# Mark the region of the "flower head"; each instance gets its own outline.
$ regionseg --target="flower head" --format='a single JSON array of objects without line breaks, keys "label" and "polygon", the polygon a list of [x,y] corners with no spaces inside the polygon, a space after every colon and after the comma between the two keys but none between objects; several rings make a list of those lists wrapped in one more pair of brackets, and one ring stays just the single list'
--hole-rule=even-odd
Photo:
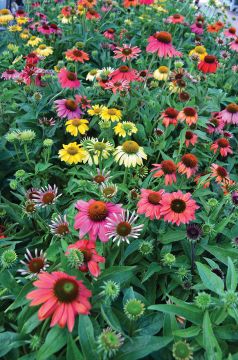
[{"label": "flower head", "polygon": [[35,203],[36,205],[40,207],[45,207],[54,204],[56,201],[62,194],[58,194],[58,189],[56,185],[53,186],[53,187],[50,185],[47,186],[37,190],[37,192],[33,194],[32,199]]},{"label": "flower head", "polygon": [[178,165],[178,172],[182,174],[186,174],[187,178],[189,178],[195,174],[197,172],[198,168],[198,160],[196,156],[192,154],[186,154],[184,155],[183,155],[181,160]]},{"label": "flower head", "polygon": [[114,131],[119,137],[123,137],[130,136],[134,133],[137,133],[138,130],[135,124],[131,122],[127,121],[123,122],[119,122],[114,128]]},{"label": "flower head", "polygon": [[44,254],[42,249],[39,253],[37,249],[36,248],[33,256],[30,251],[27,248],[24,256],[26,260],[25,261],[21,260],[20,262],[26,267],[24,269],[20,269],[18,270],[21,274],[22,275],[26,275],[30,278],[32,278],[37,277],[39,273],[46,270],[49,265],[47,263],[46,254]]},{"label": "flower head", "polygon": [[66,131],[70,133],[73,136],[78,136],[78,134],[80,134],[85,135],[85,134],[89,129],[88,125],[89,121],[85,119],[75,118],[67,121],[65,125],[66,125]]},{"label": "flower head", "polygon": [[55,101],[56,107],[57,115],[62,118],[66,118],[65,117],[69,119],[80,118],[82,112],[78,105],[78,101],[76,101],[72,99],[63,99],[61,100],[57,100]]},{"label": "flower head", "polygon": [[126,60],[134,59],[138,57],[141,51],[138,47],[124,44],[123,45],[122,47],[115,47],[117,48],[113,51],[115,55],[114,58],[119,59],[120,59],[124,62],[128,61]]},{"label": "flower head", "polygon": [[134,167],[137,165],[142,165],[143,163],[143,159],[147,159],[147,156],[144,151],[143,147],[140,147],[137,142],[130,140],[126,140],[122,145],[117,147],[115,150],[114,155],[116,162],[119,162],[119,165],[123,165],[122,164],[126,167]]},{"label": "flower head", "polygon": [[78,144],[75,142],[67,144],[68,145],[63,144],[63,149],[60,149],[59,152],[59,156],[60,160],[65,162],[71,165],[72,164],[77,164],[81,162],[86,161],[87,157],[87,152],[82,148],[80,144]]},{"label": "flower head", "polygon": [[49,225],[51,233],[53,233],[55,236],[62,237],[70,233],[69,227],[69,223],[67,222],[66,215],[63,216],[63,218],[60,214],[53,219],[51,220],[51,224]]},{"label": "flower head", "polygon": [[156,219],[160,219],[161,218],[160,209],[161,207],[160,203],[165,190],[162,189],[158,191],[156,191],[145,189],[141,189],[141,197],[137,205],[137,213],[140,214],[145,214],[145,216],[150,218],[150,220]]},{"label": "flower head", "polygon": [[148,38],[148,43],[149,43],[146,48],[146,51],[152,53],[156,53],[160,57],[170,57],[181,56],[182,54],[173,47],[172,42],[172,37],[170,33],[163,31],[159,32],[157,32],[153,35]]},{"label": "flower head", "polygon": [[77,74],[71,71],[69,71],[65,68],[62,68],[58,74],[58,79],[62,88],[68,88],[70,89],[77,88],[80,86],[80,82],[77,77]]}]

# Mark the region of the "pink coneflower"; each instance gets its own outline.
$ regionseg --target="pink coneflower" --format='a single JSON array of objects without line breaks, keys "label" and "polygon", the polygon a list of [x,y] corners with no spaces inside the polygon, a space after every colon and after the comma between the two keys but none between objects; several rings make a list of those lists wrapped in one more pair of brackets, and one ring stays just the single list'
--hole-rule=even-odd
[{"label": "pink coneflower", "polygon": [[230,27],[230,28],[225,30],[224,33],[225,36],[229,38],[233,38],[236,39],[237,37],[236,32],[236,28],[234,27]]},{"label": "pink coneflower", "polygon": [[2,73],[1,78],[5,80],[13,80],[18,78],[19,74],[19,72],[17,70],[13,69],[8,69],[6,70]]},{"label": "pink coneflower", "polygon": [[216,133],[221,133],[223,129],[225,124],[224,123],[219,112],[214,112],[213,114],[212,112],[212,117],[207,125],[207,131],[209,134]]},{"label": "pink coneflower", "polygon": [[160,202],[165,191],[162,189],[158,191],[156,191],[145,189],[141,189],[141,194],[139,202],[137,204],[137,213],[139,214],[143,214],[151,220],[155,219],[155,217],[158,221],[161,217],[160,212],[160,206],[161,208]]},{"label": "pink coneflower", "polygon": [[198,35],[202,35],[204,33],[203,24],[199,22],[196,22],[190,26],[191,31],[196,34]]},{"label": "pink coneflower", "polygon": [[191,131],[186,131],[185,136],[185,146],[188,147],[190,146],[188,145],[193,145],[193,146],[197,143],[198,137],[198,136]]},{"label": "pink coneflower", "polygon": [[87,53],[81,50],[79,50],[75,48],[76,49],[67,50],[65,55],[67,60],[72,60],[72,61],[84,63],[84,62],[89,60],[89,57]]},{"label": "pink coneflower", "polygon": [[165,160],[158,164],[152,164],[154,167],[155,168],[150,171],[156,171],[153,175],[153,177],[160,177],[165,176],[165,185],[171,185],[174,183],[176,183],[176,169],[177,167],[175,163],[171,160]]},{"label": "pink coneflower", "polygon": [[228,156],[228,154],[232,154],[233,152],[230,146],[230,145],[229,141],[225,138],[219,138],[221,139],[217,139],[211,146],[210,149],[215,153],[217,153],[218,150],[220,154],[223,158],[224,157]]},{"label": "pink coneflower", "polygon": [[32,194],[32,199],[36,204],[37,206],[44,207],[54,204],[56,201],[62,194],[58,194],[58,189],[55,184],[53,187],[50,185],[49,185],[45,187],[40,188],[42,189],[37,189],[37,192]]},{"label": "pink coneflower", "polygon": [[184,155],[183,155],[181,160],[178,164],[178,172],[182,174],[186,174],[187,178],[189,178],[195,174],[197,172],[198,168],[198,160],[196,156],[192,154],[186,154]]},{"label": "pink coneflower", "polygon": [[87,108],[91,108],[91,100],[89,100],[86,96],[80,95],[76,95],[75,97],[76,101],[80,104],[80,107],[84,110],[89,109]]},{"label": "pink coneflower", "polygon": [[69,119],[80,118],[83,112],[81,110],[78,105],[78,102],[74,100],[70,99],[64,99],[60,100],[57,100],[53,102],[56,104],[56,108],[57,114],[59,117],[65,118],[65,117]]},{"label": "pink coneflower", "polygon": [[216,164],[212,164],[211,167],[211,176],[215,178],[216,182],[221,183],[226,179],[229,179],[229,177],[228,173],[225,168]]},{"label": "pink coneflower", "polygon": [[66,255],[70,254],[70,250],[75,249],[80,251],[83,255],[83,263],[79,266],[79,270],[84,272],[88,272],[89,271],[94,277],[98,277],[99,276],[101,271],[99,265],[99,263],[105,263],[105,258],[99,255],[96,250],[96,246],[94,241],[84,239],[76,242],[75,244],[69,245],[66,251]]},{"label": "pink coneflower", "polygon": [[139,0],[140,5],[149,5],[153,4],[155,0]]},{"label": "pink coneflower", "polygon": [[192,107],[186,107],[181,111],[179,112],[178,116],[178,120],[184,121],[184,119],[189,126],[190,126],[197,123],[198,117],[198,115],[196,109]]},{"label": "pink coneflower", "polygon": [[43,24],[37,27],[37,31],[45,35],[49,35],[54,32],[53,31],[52,29],[48,24],[44,23]]},{"label": "pink coneflower", "polygon": [[161,116],[163,120],[162,122],[165,127],[169,127],[167,126],[172,125],[176,126],[177,124],[177,118],[179,113],[180,112],[175,109],[171,107],[168,108],[162,112]]},{"label": "pink coneflower", "polygon": [[124,65],[115,70],[110,74],[110,77],[111,81],[116,82],[125,80],[129,82],[131,82],[137,80],[137,74],[136,70],[128,67],[129,66]]},{"label": "pink coneflower", "polygon": [[179,226],[182,222],[182,224],[186,224],[195,219],[195,211],[200,207],[196,203],[191,197],[190,193],[183,194],[181,191],[170,193],[165,193],[162,198],[161,202],[161,206],[160,213],[164,217],[164,221],[173,223]]},{"label": "pink coneflower", "polygon": [[129,243],[129,239],[132,238],[138,238],[142,230],[144,225],[143,224],[139,225],[135,225],[135,221],[137,220],[138,216],[136,216],[134,211],[130,216],[130,214],[128,210],[127,211],[123,211],[119,214],[115,214],[109,219],[107,219],[107,222],[105,227],[106,229],[106,233],[109,239],[112,239],[112,241],[117,243],[119,246],[121,242],[125,242]]},{"label": "pink coneflower", "polygon": [[146,48],[146,51],[150,53],[157,53],[159,57],[167,57],[182,56],[182,53],[178,51],[173,47],[172,42],[172,37],[170,33],[166,32],[156,32],[154,35],[149,37],[148,40],[149,43]]},{"label": "pink coneflower", "polygon": [[212,55],[206,55],[203,60],[198,63],[198,69],[204,73],[214,73],[216,72],[219,65],[216,57]]},{"label": "pink coneflower", "polygon": [[111,81],[107,82],[105,88],[107,90],[111,90],[115,95],[116,93],[117,92],[127,92],[130,88],[129,82],[125,80],[121,80],[123,81],[117,81],[115,82]]},{"label": "pink coneflower", "polygon": [[115,51],[114,49],[114,54],[115,54],[114,58],[119,59],[120,59],[124,62],[128,61],[126,60],[134,59],[138,57],[141,51],[139,47],[125,44],[124,43],[122,47],[116,47]]},{"label": "pink coneflower", "polygon": [[49,225],[51,233],[53,233],[55,236],[62,237],[70,233],[69,226],[69,224],[66,218],[66,215],[62,216],[59,215],[52,220],[51,221],[51,225]]},{"label": "pink coneflower", "polygon": [[58,74],[58,79],[62,88],[71,88],[69,89],[77,88],[80,86],[80,82],[77,78],[77,74],[73,72],[69,71],[65,68],[62,68]]},{"label": "pink coneflower", "polygon": [[27,274],[29,278],[33,278],[38,276],[39,273],[46,270],[49,265],[47,264],[46,253],[45,255],[42,249],[39,253],[37,249],[36,248],[33,256],[30,251],[27,248],[24,256],[26,260],[25,261],[21,260],[20,262],[26,267],[23,269],[19,269],[18,272],[20,272],[23,276]]},{"label": "pink coneflower", "polygon": [[32,284],[38,288],[27,294],[26,298],[32,301],[31,302],[30,306],[36,306],[41,305],[41,306],[38,312],[38,317],[41,321],[53,316],[50,324],[51,328],[57,324],[61,327],[65,327],[66,323],[70,333],[73,329],[76,315],[81,314],[88,315],[92,305],[89,303],[88,298],[91,297],[91,291],[86,288],[81,281],[78,281],[75,276],[71,276],[63,272],[57,271],[50,274],[45,272],[39,274],[38,278],[39,279]]},{"label": "pink coneflower", "polygon": [[112,28],[107,29],[106,32],[105,30],[103,34],[105,38],[112,40],[116,39],[115,38],[115,36],[116,30]]},{"label": "pink coneflower", "polygon": [[80,230],[79,236],[81,238],[88,233],[91,240],[95,241],[97,237],[103,242],[107,242],[109,239],[105,232],[106,230],[105,226],[107,221],[112,218],[113,214],[119,214],[122,212],[121,205],[116,204],[108,202],[99,201],[92,199],[87,202],[82,200],[78,201],[75,206],[79,211],[75,218],[74,228]]},{"label": "pink coneflower", "polygon": [[238,38],[237,38],[229,44],[231,50],[233,50],[237,52],[238,52]]},{"label": "pink coneflower", "polygon": [[174,24],[183,23],[184,21],[184,16],[183,16],[179,14],[175,14],[170,16],[166,19],[167,24],[168,23],[172,23]]},{"label": "pink coneflower", "polygon": [[222,120],[225,124],[233,124],[238,125],[238,105],[234,103],[230,103],[232,104],[227,105],[225,109],[220,112],[219,114]]}]

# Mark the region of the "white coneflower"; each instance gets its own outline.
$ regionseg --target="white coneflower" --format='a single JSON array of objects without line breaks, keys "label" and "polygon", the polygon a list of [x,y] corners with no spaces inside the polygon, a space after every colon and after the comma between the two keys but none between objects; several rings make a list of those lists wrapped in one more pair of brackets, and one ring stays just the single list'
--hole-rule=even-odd
[{"label": "white coneflower", "polygon": [[58,194],[58,189],[55,184],[53,187],[50,185],[49,185],[45,187],[40,188],[42,189],[37,190],[38,192],[37,194],[33,194],[32,197],[33,201],[35,202],[37,206],[43,207],[54,204],[57,199],[62,195],[60,194]]},{"label": "white coneflower", "polygon": [[87,74],[86,79],[88,81],[93,81],[96,77],[98,75],[99,71],[98,69],[93,69]]},{"label": "white coneflower", "polygon": [[106,234],[113,242],[117,242],[118,246],[121,242],[125,242],[129,243],[129,239],[132,238],[138,238],[142,230],[144,225],[143,224],[139,225],[134,225],[134,224],[138,217],[134,212],[130,215],[129,210],[125,211],[121,214],[114,214],[114,218],[113,216],[112,219],[108,219],[106,226],[107,230]]},{"label": "white coneflower", "polygon": [[118,189],[116,185],[110,182],[102,183],[100,187],[100,191],[102,195],[103,200],[107,201],[112,199],[115,195],[116,196]]},{"label": "white coneflower", "polygon": [[106,171],[105,169],[100,170],[98,167],[96,170],[97,174],[95,176],[95,173],[91,173],[92,178],[93,182],[99,185],[100,186],[104,183],[108,181],[110,178],[110,171]]},{"label": "white coneflower", "polygon": [[89,165],[92,165],[93,163],[98,164],[100,159],[107,159],[110,155],[114,148],[112,144],[108,141],[104,141],[104,139],[103,138],[100,142],[97,138],[86,138],[83,142],[82,144],[83,148],[87,150],[89,154],[88,153],[88,158],[85,159],[85,162],[88,161]]},{"label": "white coneflower", "polygon": [[143,147],[139,146],[140,145],[136,142],[132,140],[126,140],[122,145],[117,147],[115,150],[114,155],[116,162],[118,162],[120,166],[122,164],[126,167],[134,167],[137,165],[142,165],[143,163],[143,159],[147,159],[147,156],[144,151]]},{"label": "white coneflower", "polygon": [[66,215],[63,216],[59,215],[58,216],[51,220],[51,225],[49,225],[51,233],[52,233],[56,236],[61,237],[69,233],[70,232],[69,227],[69,223],[67,222]]},{"label": "white coneflower", "polygon": [[36,248],[33,256],[30,251],[26,249],[25,257],[26,261],[20,260],[21,264],[25,265],[26,268],[22,269],[18,269],[18,273],[19,271],[23,276],[28,274],[29,278],[35,277],[41,272],[46,270],[49,266],[47,263],[47,259],[42,249],[39,253],[37,249]]}]

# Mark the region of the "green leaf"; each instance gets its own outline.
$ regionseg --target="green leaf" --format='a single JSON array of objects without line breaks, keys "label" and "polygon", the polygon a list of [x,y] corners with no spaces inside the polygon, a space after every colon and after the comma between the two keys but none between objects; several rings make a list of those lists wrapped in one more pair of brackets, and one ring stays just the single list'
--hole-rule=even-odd
[{"label": "green leaf", "polygon": [[172,335],[184,338],[189,338],[197,336],[200,332],[201,331],[200,327],[196,326],[191,326],[191,327],[184,329],[174,330]]},{"label": "green leaf", "polygon": [[78,348],[76,344],[76,342],[73,338],[71,334],[68,335],[67,345],[66,360],[83,360],[83,356],[79,349]]},{"label": "green leaf", "polygon": [[186,237],[186,233],[185,231],[175,230],[177,231],[170,230],[168,232],[167,230],[165,234],[161,236],[160,241],[160,242],[164,244],[168,244],[174,242],[184,240]]},{"label": "green leaf", "polygon": [[213,332],[212,325],[210,319],[209,314],[206,310],[206,313],[204,314],[203,325],[203,341],[204,347],[206,351],[206,358],[210,360],[222,360],[222,352],[215,336]]},{"label": "green leaf", "polygon": [[237,259],[237,252],[236,250],[231,248],[232,247],[227,248],[220,246],[202,245],[201,245],[204,249],[210,253],[216,258],[223,263],[223,264],[228,265],[228,257],[229,257],[234,260]]},{"label": "green leaf", "polygon": [[143,277],[142,282],[142,283],[149,279],[154,273],[158,273],[161,269],[161,267],[158,263],[154,262],[150,264],[146,272]]},{"label": "green leaf", "polygon": [[50,358],[50,356],[54,354],[64,347],[66,343],[67,337],[67,330],[61,328],[57,326],[56,326],[51,329],[50,330],[47,335],[44,343],[40,349],[39,350],[37,354],[36,360],[45,360]]},{"label": "green leaf", "polygon": [[136,268],[136,266],[113,266],[108,269],[104,270],[100,276],[100,282],[110,280],[112,280],[116,282],[121,283],[128,281],[132,276],[133,278],[133,272]]},{"label": "green leaf", "polygon": [[118,331],[123,332],[121,327],[119,319],[116,317],[112,310],[110,306],[104,305],[102,305],[101,308],[101,312],[103,317],[109,326],[113,329]]},{"label": "green leaf", "polygon": [[128,341],[122,348],[120,352],[117,356],[114,357],[114,360],[135,360],[140,359],[145,357],[153,352],[157,351],[168,345],[172,340],[174,338],[170,337],[162,337],[143,335],[145,336],[140,336],[132,338],[130,342]]},{"label": "green leaf", "polygon": [[5,311],[14,310],[23,305],[27,303],[29,301],[26,298],[26,296],[30,291],[33,287],[31,282],[27,284],[21,289],[21,290],[17,296],[15,300]]},{"label": "green leaf", "polygon": [[201,315],[201,311],[195,307],[191,305],[184,304],[183,306],[181,305],[176,305],[163,304],[159,305],[153,305],[147,308],[150,310],[154,310],[159,311],[170,314],[173,314],[184,317],[188,320],[197,325],[200,325],[202,322]]},{"label": "green leaf", "polygon": [[18,334],[13,332],[8,331],[6,332],[0,333],[0,356],[2,357],[12,350],[12,349],[20,347],[22,345],[24,345],[25,341],[23,341],[23,337],[22,336]]},{"label": "green leaf", "polygon": [[79,340],[85,360],[99,359],[98,358],[98,356],[96,352],[96,344],[94,336],[94,332],[92,323],[89,317],[84,315],[80,315],[79,318],[78,330]]},{"label": "green leaf", "polygon": [[197,267],[199,274],[204,286],[208,289],[218,294],[220,294],[223,292],[224,288],[224,284],[222,280],[222,279],[212,272],[210,268],[207,266],[198,262],[196,262]]},{"label": "green leaf", "polygon": [[228,258],[228,269],[226,279],[226,286],[228,290],[230,290],[235,291],[237,287],[238,279],[236,270],[233,262],[232,262],[231,258]]}]

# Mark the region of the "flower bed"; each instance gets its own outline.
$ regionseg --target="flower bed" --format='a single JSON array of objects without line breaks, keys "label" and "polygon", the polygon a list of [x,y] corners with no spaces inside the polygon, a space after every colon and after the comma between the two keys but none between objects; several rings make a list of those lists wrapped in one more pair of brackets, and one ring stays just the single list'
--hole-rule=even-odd
[{"label": "flower bed", "polygon": [[80,0],[76,3],[59,1],[26,3],[24,9],[13,14],[7,9],[0,10],[0,25],[6,28],[1,34],[0,74],[1,78],[1,136],[0,175],[2,183],[0,210],[1,262],[0,284],[1,306],[0,358],[15,360],[82,360],[102,359],[133,360],[139,359],[184,360],[195,359],[238,360],[237,340],[238,318],[237,268],[238,240],[237,208],[238,202],[237,172],[238,78],[238,36],[226,20],[224,9],[218,7],[211,17],[207,17],[190,1],[134,0],[114,1]]}]

